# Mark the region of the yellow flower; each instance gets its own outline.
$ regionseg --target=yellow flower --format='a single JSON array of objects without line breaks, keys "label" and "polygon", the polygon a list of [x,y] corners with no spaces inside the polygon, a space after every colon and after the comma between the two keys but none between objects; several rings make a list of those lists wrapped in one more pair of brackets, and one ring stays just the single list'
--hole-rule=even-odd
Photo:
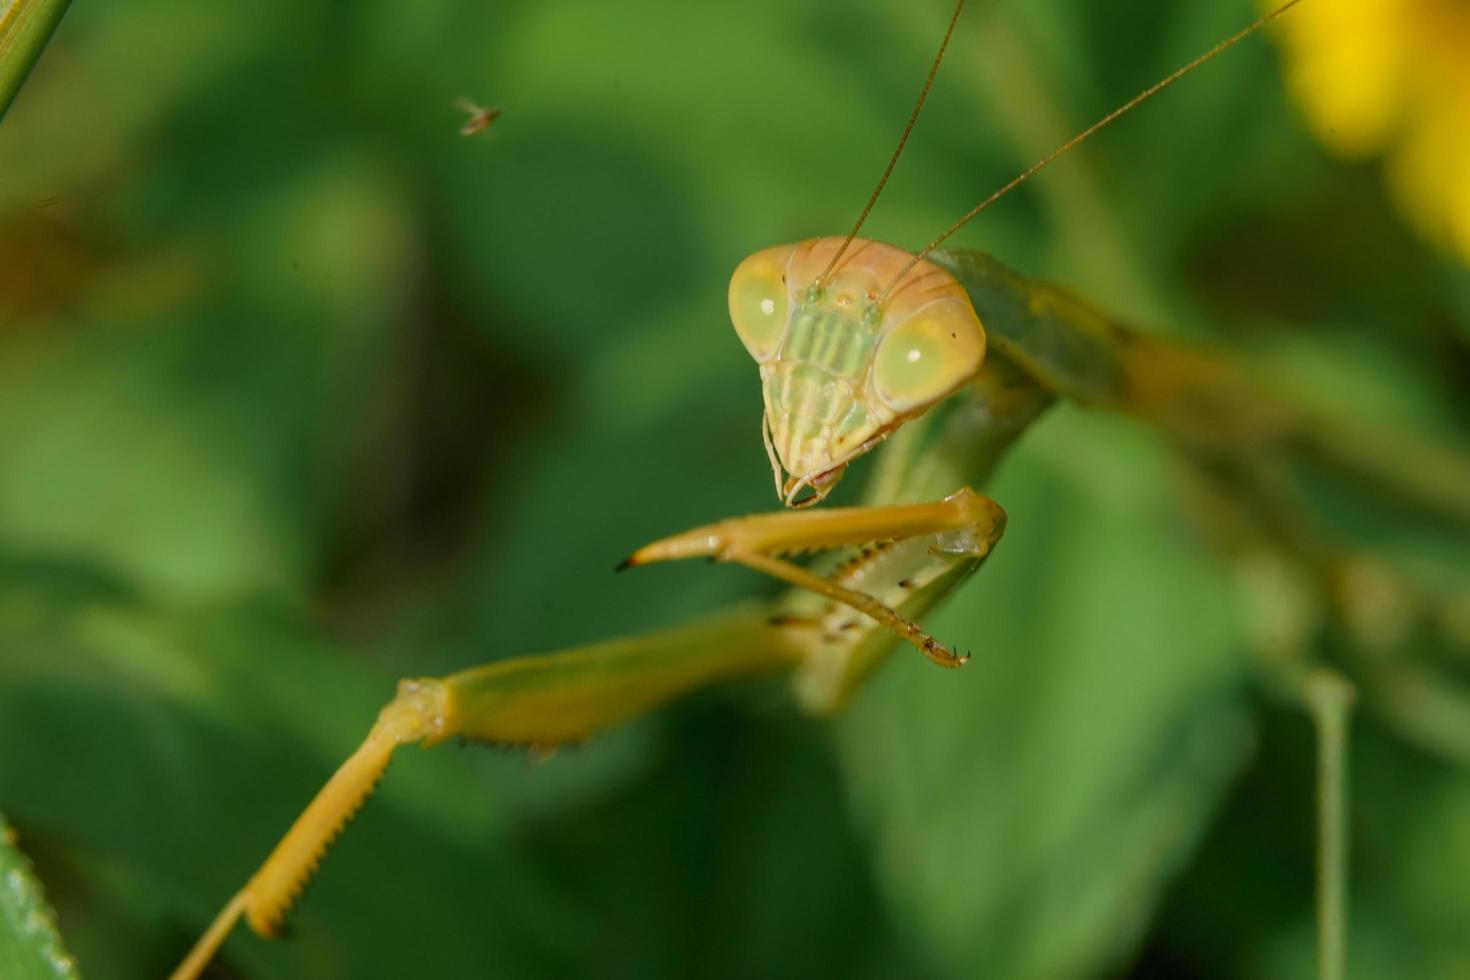
[{"label": "yellow flower", "polygon": [[[1427,237],[1451,249],[1470,265],[1470,3],[1460,0],[1315,0],[1299,6],[1279,21],[1287,84],[1318,138],[1334,153],[1356,159],[1387,154],[1389,182],[1394,196],[1410,221]],[[1274,7],[1277,0],[1266,0],[1263,6]]]}]

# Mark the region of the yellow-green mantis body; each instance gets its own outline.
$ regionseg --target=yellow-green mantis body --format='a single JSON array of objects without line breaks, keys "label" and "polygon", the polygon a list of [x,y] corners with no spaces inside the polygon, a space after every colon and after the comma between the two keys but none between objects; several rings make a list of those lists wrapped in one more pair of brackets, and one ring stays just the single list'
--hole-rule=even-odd
[{"label": "yellow-green mantis body", "polygon": [[[911,254],[889,246],[853,240],[839,257],[841,239],[828,238],[758,253],[738,270],[731,291],[732,316],[747,348],[762,362],[766,427],[782,499],[792,505],[824,497],[848,464],[882,444],[862,509],[816,509],[726,521],[667,539],[634,552],[633,563],[702,555],[740,562],[800,587],[773,607],[755,606],[666,634],[613,641],[565,653],[507,661],[442,678],[404,682],[362,746],[343,766],[225,912],[181,973],[195,972],[241,913],[259,933],[277,932],[290,902],[333,836],[367,795],[398,745],[458,737],[545,748],[580,740],[694,688],[753,671],[793,670],[803,703],[818,711],[832,711],[902,636],[941,664],[956,665],[963,660],[915,625],[918,618],[988,556],[1004,529],[1003,511],[977,493],[1009,444],[1057,397],[1128,412],[1160,425],[1191,450],[1246,459],[1265,459],[1286,435],[1301,436],[1300,421],[1246,395],[1230,371],[1205,357],[1142,338],[1057,289],[1018,276],[979,252],[939,252],[905,270]],[[783,560],[782,552],[865,546],[836,565],[810,571]]]}]

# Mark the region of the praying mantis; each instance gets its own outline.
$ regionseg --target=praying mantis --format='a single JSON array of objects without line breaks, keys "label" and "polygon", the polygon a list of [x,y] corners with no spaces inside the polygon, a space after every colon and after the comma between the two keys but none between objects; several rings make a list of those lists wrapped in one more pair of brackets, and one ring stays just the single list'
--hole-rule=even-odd
[{"label": "praying mantis", "polygon": [[[290,904],[331,840],[370,792],[398,745],[459,737],[543,749],[575,743],[680,694],[727,678],[763,671],[791,671],[800,701],[816,714],[837,711],[901,639],[942,667],[959,667],[968,659],[927,632],[917,620],[986,561],[1001,541],[1007,518],[1001,506],[978,494],[1009,446],[1059,398],[1132,415],[1162,429],[1191,455],[1245,470],[1243,509],[1271,506],[1264,474],[1256,484],[1252,461],[1269,460],[1290,443],[1341,461],[1350,449],[1318,435],[1307,421],[1256,397],[1231,368],[1189,349],[1146,338],[1060,289],[1023,277],[983,253],[930,247],[917,254],[856,236],[858,227],[845,238],[820,238],[757,252],[735,271],[729,307],[739,339],[761,367],[764,440],[786,512],[717,522],[635,549],[627,567],[699,556],[735,562],[797,587],[775,603],[653,636],[619,640],[558,654],[503,661],[443,678],[405,681],[362,745],[313,801],[264,866],[227,907],[176,975],[195,976],[240,915],[260,934],[278,933]],[[871,452],[877,457],[863,507],[818,507],[850,465]],[[811,570],[785,560],[787,552],[859,548]],[[1314,677],[1303,685],[1344,710],[1341,689]],[[1187,71],[1245,35],[1244,31],[1181,70]],[[1118,110],[1125,111],[1177,77],[1177,73]],[[1453,510],[1454,494],[1429,494]]]}]

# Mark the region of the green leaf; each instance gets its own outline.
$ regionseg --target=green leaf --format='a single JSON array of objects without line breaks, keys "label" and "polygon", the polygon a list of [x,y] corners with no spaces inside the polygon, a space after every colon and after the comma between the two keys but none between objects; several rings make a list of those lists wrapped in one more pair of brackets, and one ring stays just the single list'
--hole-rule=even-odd
[{"label": "green leaf", "polygon": [[41,885],[35,876],[30,863],[17,846],[16,834],[0,814],[0,975],[9,980],[73,980],[79,975],[72,957],[66,952],[55,924],[55,915],[46,903]]},{"label": "green leaf", "polygon": [[1171,527],[1156,454],[1127,423],[1064,412],[1035,431],[993,489],[1012,517],[996,557],[935,621],[935,635],[972,638],[974,660],[959,674],[936,671],[914,658],[896,657],[841,724],[842,759],[887,899],[943,974],[1041,980],[1094,976],[1104,964],[1116,963],[1141,940],[1164,888],[1191,853],[1250,740],[1239,702],[1246,664],[1234,656],[1234,624],[1227,581]]}]

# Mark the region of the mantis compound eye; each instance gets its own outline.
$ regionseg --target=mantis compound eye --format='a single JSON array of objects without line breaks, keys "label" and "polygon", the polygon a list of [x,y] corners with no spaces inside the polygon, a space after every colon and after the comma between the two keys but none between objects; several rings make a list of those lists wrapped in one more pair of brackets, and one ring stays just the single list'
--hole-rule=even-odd
[{"label": "mantis compound eye", "polygon": [[979,320],[967,303],[951,298],[928,303],[886,332],[874,355],[872,379],[875,389],[884,402],[897,413],[906,414],[919,410],[949,394],[976,374],[984,357],[985,339]]},{"label": "mantis compound eye", "polygon": [[753,358],[759,362],[768,359],[778,349],[787,329],[790,304],[790,292],[785,280],[785,270],[792,246],[781,246],[764,250],[745,259],[735,270],[729,286],[729,307],[731,319],[739,338]]}]

